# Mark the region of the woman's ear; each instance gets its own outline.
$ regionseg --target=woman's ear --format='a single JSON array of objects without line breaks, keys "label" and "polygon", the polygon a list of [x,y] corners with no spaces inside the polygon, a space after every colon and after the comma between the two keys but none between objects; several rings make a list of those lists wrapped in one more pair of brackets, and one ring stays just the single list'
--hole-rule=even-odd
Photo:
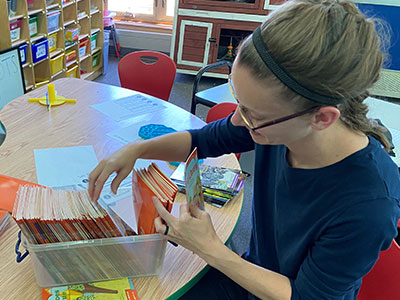
[{"label": "woman's ear", "polygon": [[340,113],[339,109],[333,106],[328,106],[324,107],[321,107],[314,115],[311,121],[311,126],[313,130],[323,130],[329,127],[336,122],[336,120],[340,118]]}]

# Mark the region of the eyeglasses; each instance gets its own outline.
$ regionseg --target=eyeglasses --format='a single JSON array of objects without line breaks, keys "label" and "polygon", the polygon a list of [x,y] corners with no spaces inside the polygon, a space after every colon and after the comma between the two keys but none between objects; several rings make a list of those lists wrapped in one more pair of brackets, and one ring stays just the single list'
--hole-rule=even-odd
[{"label": "eyeglasses", "polygon": [[254,126],[250,120],[246,115],[246,113],[240,105],[240,103],[237,97],[234,89],[232,83],[231,75],[229,74],[228,78],[228,82],[230,90],[234,98],[239,105],[238,107],[239,109],[239,113],[243,121],[251,131],[255,131],[259,129],[274,125],[280,123],[284,122],[311,112],[320,107],[321,106],[314,106],[302,111],[286,116],[266,122],[258,126]]}]

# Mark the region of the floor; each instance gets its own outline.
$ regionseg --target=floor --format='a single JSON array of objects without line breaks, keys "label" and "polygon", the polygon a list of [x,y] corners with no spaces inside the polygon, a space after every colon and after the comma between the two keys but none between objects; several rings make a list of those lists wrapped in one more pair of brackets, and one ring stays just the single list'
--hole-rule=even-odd
[{"label": "floor", "polygon": [[[252,188],[252,175],[246,182],[244,188],[244,201],[241,215],[236,227],[229,246],[237,253],[243,253],[247,250],[250,238],[251,222],[251,210]],[[169,100],[169,102],[174,104],[188,111],[190,110],[191,99],[192,95],[192,87],[194,75],[178,74],[176,76]],[[110,56],[109,59],[107,69],[105,74],[97,78],[95,81],[112,85],[120,86],[118,75],[118,59],[114,56]],[[251,174],[253,173],[254,153],[250,152],[251,153],[242,153],[240,160],[240,164],[242,169]],[[205,89],[225,82],[227,80],[205,77],[200,80],[199,90]],[[196,115],[204,121],[209,107],[198,105],[196,111]]]}]

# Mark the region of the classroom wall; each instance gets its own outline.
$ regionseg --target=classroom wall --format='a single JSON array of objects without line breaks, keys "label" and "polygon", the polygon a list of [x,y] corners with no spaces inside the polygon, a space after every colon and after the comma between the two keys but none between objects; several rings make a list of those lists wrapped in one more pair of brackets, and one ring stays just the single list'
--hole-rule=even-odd
[{"label": "classroom wall", "polygon": [[158,33],[139,31],[126,30],[122,29],[118,29],[117,33],[119,41],[121,47],[126,48],[138,49],[143,50],[151,50],[169,53],[171,45],[172,34]]},{"label": "classroom wall", "polygon": [[377,5],[368,3],[386,3],[391,4],[390,0],[369,0],[367,4],[357,4],[362,12],[369,17],[374,17],[382,19],[386,21],[390,25],[391,29],[391,46],[389,50],[390,59],[385,67],[387,69],[395,70],[400,71],[400,0],[396,0],[396,4],[391,5],[381,4]]}]

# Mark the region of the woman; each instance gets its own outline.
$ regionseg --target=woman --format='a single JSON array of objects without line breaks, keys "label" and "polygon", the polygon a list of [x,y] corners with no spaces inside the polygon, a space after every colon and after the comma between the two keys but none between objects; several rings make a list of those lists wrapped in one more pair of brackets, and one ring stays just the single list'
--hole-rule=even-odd
[{"label": "woman", "polygon": [[249,248],[242,258],[226,248],[216,235],[208,214],[194,207],[182,207],[179,218],[174,218],[155,200],[160,216],[156,221],[157,232],[197,254],[213,267],[197,285],[185,295],[185,299],[313,299],[356,299],[361,283],[361,279],[372,267],[381,251],[388,248],[396,234],[396,226],[399,218],[400,185],[399,172],[383,148],[388,145],[381,130],[372,127],[366,117],[367,107],[361,102],[366,98],[367,90],[377,81],[383,60],[382,43],[377,34],[374,22],[364,17],[352,2],[345,0],[295,0],[287,3],[269,15],[263,25],[241,44],[230,78],[232,91],[239,104],[238,109],[228,118],[208,125],[201,129],[177,133],[147,141],[128,145],[101,162],[90,175],[89,193],[96,200],[105,181],[112,172],[118,172],[111,187],[115,190],[132,169],[137,158],[161,159],[171,161],[184,160],[197,145],[199,157],[218,156],[226,153],[256,150],[252,214],[252,234]]}]

